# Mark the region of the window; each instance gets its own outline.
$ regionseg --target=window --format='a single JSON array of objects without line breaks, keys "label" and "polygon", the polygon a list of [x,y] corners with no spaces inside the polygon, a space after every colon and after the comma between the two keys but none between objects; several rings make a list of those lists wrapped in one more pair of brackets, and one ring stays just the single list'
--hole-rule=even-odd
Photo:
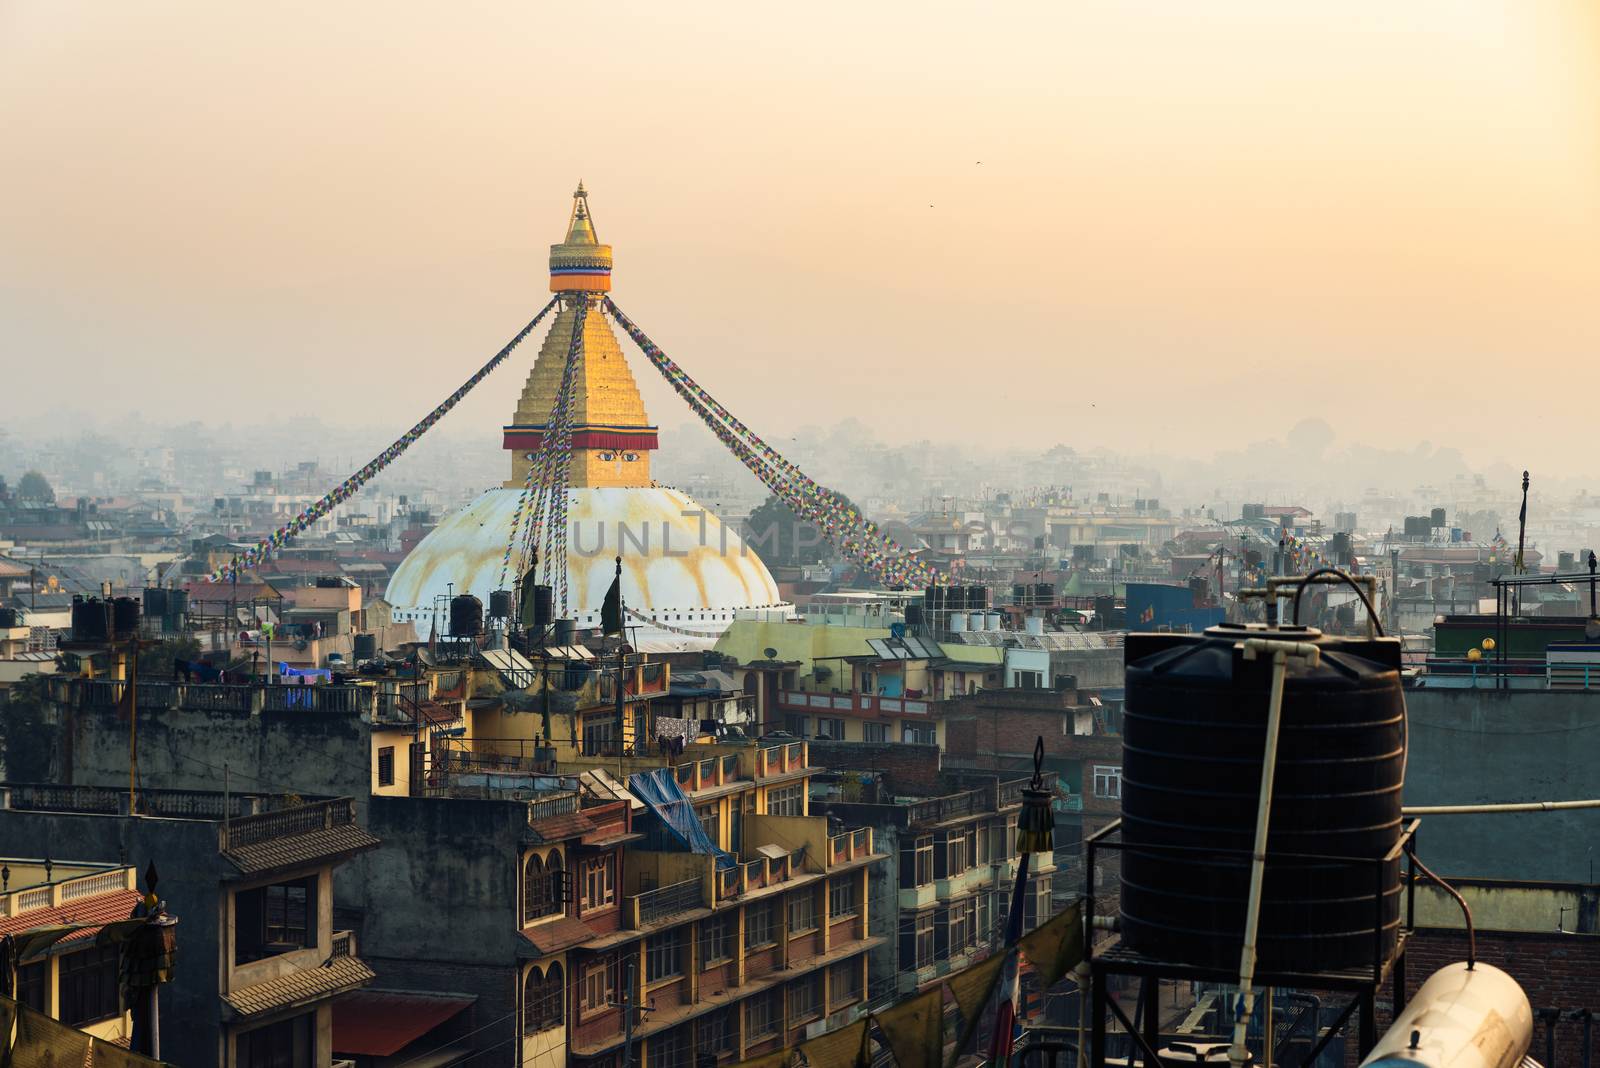
[{"label": "window", "polygon": [[829,879],[829,915],[832,920],[858,913],[858,884],[853,877],[846,875]]},{"label": "window", "polygon": [[1121,791],[1121,777],[1122,771],[1121,766],[1093,765],[1093,792],[1095,797],[1110,799],[1120,799]]},{"label": "window", "polygon": [[729,913],[702,921],[700,925],[700,952],[702,968],[733,958],[736,952],[737,934],[736,915]]},{"label": "window", "polygon": [[691,1048],[690,1026],[681,1026],[669,1031],[658,1035],[649,1041],[647,1053],[648,1063],[653,1068],[689,1068],[693,1063]]},{"label": "window", "polygon": [[582,973],[581,998],[581,1009],[584,1013],[595,1012],[615,1004],[617,999],[618,959],[613,955],[597,960],[584,966]]},{"label": "window", "polygon": [[788,898],[788,932],[790,936],[814,929],[818,926],[816,896],[810,889],[790,894]]},{"label": "window", "polygon": [[766,796],[766,812],[771,815],[800,816],[805,815],[804,783],[797,783],[789,786],[768,788]]},{"label": "window", "polygon": [[683,945],[680,931],[672,931],[646,939],[646,983],[653,983],[679,976],[683,973]]},{"label": "window", "polygon": [[749,998],[745,1004],[745,1020],[747,1040],[751,1042],[776,1034],[779,1028],[781,1012],[777,999],[781,993],[775,990]]},{"label": "window", "polygon": [[900,930],[900,959],[899,964],[901,969],[927,967],[935,962],[935,916],[933,910],[917,914],[911,921],[902,919]]},{"label": "window", "polygon": [[807,732],[808,717],[802,714],[787,713],[784,717],[784,728],[788,733],[800,738],[810,737]]},{"label": "window", "polygon": [[121,1011],[118,976],[119,948],[113,945],[74,952],[61,957],[59,986],[60,1008],[58,1015],[60,1022],[74,1028],[119,1015]]},{"label": "window", "polygon": [[860,958],[837,963],[830,967],[828,976],[830,1005],[838,1005],[859,1000],[862,992],[862,971]]},{"label": "window", "polygon": [[581,887],[581,909],[586,912],[615,905],[616,854],[608,854],[602,857],[585,859],[581,865],[582,876]]},{"label": "window", "polygon": [[47,1013],[49,964],[46,959],[20,966],[17,971],[17,1000],[22,1004],[29,1007],[42,1014]]},{"label": "window", "polygon": [[543,974],[536,968],[530,968],[524,983],[523,1026],[524,1034],[547,1030],[560,1026],[564,1021],[565,988],[564,972],[560,963],[556,961]]},{"label": "window", "polygon": [[1043,673],[1039,671],[1033,671],[1017,670],[1015,674],[1015,687],[1023,689],[1037,689],[1042,688],[1043,680]]},{"label": "window", "polygon": [[774,944],[777,938],[776,928],[777,918],[775,900],[746,907],[746,951],[759,947]]},{"label": "window", "polygon": [[976,846],[975,829],[970,825],[965,829],[949,831],[941,835],[935,843],[935,877],[948,878],[962,874],[971,867]]},{"label": "window", "polygon": [[386,746],[378,748],[377,766],[378,786],[391,786],[395,783],[394,762],[394,746]]},{"label": "window", "polygon": [[817,737],[832,740],[845,740],[845,721],[841,718],[819,718],[817,726]]},{"label": "window", "polygon": [[582,746],[583,754],[588,756],[607,755],[614,755],[616,751],[617,727],[616,718],[614,712],[584,717],[582,724],[583,733]]},{"label": "window", "polygon": [[527,923],[561,913],[563,869],[560,852],[552,852],[547,859],[531,853],[525,862],[523,892],[524,908],[523,923]]},{"label": "window", "polygon": [[813,974],[788,985],[788,1022],[791,1027],[821,1014],[820,974]]},{"label": "window", "polygon": [[315,1063],[315,1013],[305,1013],[300,1015],[239,1034],[236,1047],[238,1068],[311,1068]]},{"label": "window", "polygon": [[952,903],[949,909],[948,920],[948,952],[953,955],[963,953],[974,946],[976,939],[976,901],[970,897]]},{"label": "window", "polygon": [[696,810],[698,820],[703,830],[711,842],[719,847],[721,843],[719,835],[720,828],[719,803],[714,802]]},{"label": "window", "polygon": [[865,742],[886,742],[888,734],[887,724],[866,721],[863,725],[863,738]]},{"label": "window", "polygon": [[900,860],[900,884],[902,889],[910,889],[930,883],[934,880],[933,847],[933,840],[931,836],[923,836],[908,841],[902,846]]},{"label": "window", "polygon": [[697,1022],[695,1040],[698,1052],[703,1055],[707,1054],[714,1055],[726,1052],[734,1052],[737,1041],[737,1019],[733,1007],[705,1015]]},{"label": "window", "polygon": [[302,948],[314,947],[317,943],[316,876],[288,882],[236,892],[234,896],[235,946],[235,964],[242,964]]},{"label": "window", "polygon": [[908,724],[902,724],[902,743],[933,745],[937,744],[936,729],[932,724],[927,726]]}]

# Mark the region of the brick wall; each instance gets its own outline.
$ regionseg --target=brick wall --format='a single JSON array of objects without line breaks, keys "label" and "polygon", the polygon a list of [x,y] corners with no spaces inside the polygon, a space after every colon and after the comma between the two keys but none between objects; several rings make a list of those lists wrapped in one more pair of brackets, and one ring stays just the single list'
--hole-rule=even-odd
[{"label": "brick wall", "polygon": [[[1545,1056],[1547,1023],[1539,1018],[1540,1009],[1600,1011],[1600,936],[1558,933],[1479,931],[1477,935],[1477,959],[1504,970],[1521,984],[1535,1011],[1534,1040],[1530,1055],[1543,1063]],[[1452,929],[1419,928],[1411,939],[1407,954],[1408,998],[1440,967],[1466,959],[1466,932]],[[1582,1019],[1563,1020],[1556,1025],[1556,1065],[1577,1064],[1583,1033]]]},{"label": "brick wall", "polygon": [[939,793],[940,749],[932,745],[823,741],[811,740],[809,744],[809,762],[812,766],[836,770],[875,770],[881,772],[891,785],[893,792],[905,795],[930,795]]}]

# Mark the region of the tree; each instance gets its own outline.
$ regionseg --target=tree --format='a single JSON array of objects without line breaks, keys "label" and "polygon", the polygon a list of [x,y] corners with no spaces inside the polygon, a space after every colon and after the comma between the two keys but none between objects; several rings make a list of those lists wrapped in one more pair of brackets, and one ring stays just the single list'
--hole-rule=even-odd
[{"label": "tree", "polygon": [[797,516],[786,502],[774,495],[753,511],[745,523],[745,541],[769,567],[790,567],[819,563],[832,554],[816,525]]},{"label": "tree", "polygon": [[30,470],[23,475],[19,481],[17,488],[17,496],[19,500],[41,501],[51,503],[55,502],[55,493],[47,479],[38,470]]}]

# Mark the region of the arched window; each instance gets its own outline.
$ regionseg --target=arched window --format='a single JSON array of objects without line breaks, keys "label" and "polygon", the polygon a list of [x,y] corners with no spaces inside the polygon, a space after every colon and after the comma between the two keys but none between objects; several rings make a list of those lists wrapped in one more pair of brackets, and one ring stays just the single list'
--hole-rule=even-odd
[{"label": "arched window", "polygon": [[563,967],[558,961],[551,964],[546,972],[543,986],[544,994],[541,1021],[540,1026],[542,1030],[561,1026],[564,1021],[564,1010],[566,998]]},{"label": "arched window", "polygon": [[546,885],[546,880],[543,860],[535,853],[529,856],[525,864],[523,888],[523,922],[527,923],[547,913],[540,911]]},{"label": "arched window", "polygon": [[757,681],[755,672],[747,672],[744,679],[743,690],[746,695],[753,695],[757,693]]},{"label": "arched window", "polygon": [[523,987],[523,1032],[527,1034],[540,1030],[543,1008],[543,984],[541,975],[537,968],[530,966]]},{"label": "arched window", "polygon": [[548,909],[543,915],[555,915],[563,912],[566,896],[563,890],[565,884],[562,855],[558,852],[552,852],[547,859],[546,898]]},{"label": "arched window", "polygon": [[523,899],[524,903],[523,918],[524,923],[561,913],[562,909],[563,866],[560,853],[554,851],[545,860],[536,855],[530,855],[524,868]]}]

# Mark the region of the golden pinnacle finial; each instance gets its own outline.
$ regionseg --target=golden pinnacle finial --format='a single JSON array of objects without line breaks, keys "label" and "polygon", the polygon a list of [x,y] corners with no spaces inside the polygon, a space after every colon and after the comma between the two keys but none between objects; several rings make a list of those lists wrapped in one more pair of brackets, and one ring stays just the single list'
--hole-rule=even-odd
[{"label": "golden pinnacle finial", "polygon": [[587,193],[581,178],[573,195],[575,218],[582,219],[587,217]]}]

